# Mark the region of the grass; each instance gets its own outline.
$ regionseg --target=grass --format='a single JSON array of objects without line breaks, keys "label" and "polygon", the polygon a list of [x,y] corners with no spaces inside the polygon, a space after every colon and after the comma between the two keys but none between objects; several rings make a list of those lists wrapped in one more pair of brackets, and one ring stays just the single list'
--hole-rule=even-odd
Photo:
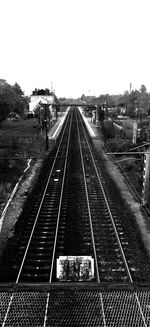
[{"label": "grass", "polygon": [[45,142],[45,130],[38,131],[36,127],[37,125],[37,119],[35,118],[31,118],[33,119],[21,120],[19,122],[6,120],[3,122],[2,127],[0,130],[0,158],[6,156],[7,154],[6,148],[10,150],[10,152],[15,151],[16,151],[18,157],[19,156],[35,156],[36,152],[38,157],[38,153],[44,154],[45,148],[44,144]]},{"label": "grass", "polygon": [[[133,155],[129,154],[115,155],[116,159],[119,163],[119,164],[126,173],[132,183],[139,194],[141,197],[142,191],[143,171],[143,157],[144,156],[133,153]],[[125,130],[125,137],[123,138],[117,138],[119,139],[111,138],[107,139],[106,145],[109,149],[110,152],[128,152],[128,151],[136,146],[132,142],[133,124],[133,120],[129,119],[125,120],[121,121],[117,120],[116,123],[123,126]]]},{"label": "grass", "polygon": [[107,142],[106,144],[110,151],[113,152],[125,152],[131,149],[132,147],[133,149],[133,144],[130,139],[121,139],[109,138],[108,140],[107,138]]},{"label": "grass", "polygon": [[12,186],[10,182],[4,182],[6,183],[1,183],[0,186],[0,206],[3,205],[6,200],[7,196],[12,190],[11,186]]},{"label": "grass", "polygon": [[21,120],[18,122],[14,121],[10,121],[6,120],[2,123],[2,128],[0,130],[0,134],[3,134],[7,132],[10,135],[15,135],[15,134],[19,136],[25,135],[30,136],[36,136],[37,134],[36,128],[33,127],[36,126],[37,122],[37,119],[35,118],[31,118],[33,119]]},{"label": "grass", "polygon": [[[33,127],[37,125],[37,121],[34,117],[33,119],[23,120],[18,122],[10,121],[4,121],[0,130],[0,207],[1,209],[9,195],[12,191],[16,183],[26,167],[27,163],[27,159],[31,158],[35,158],[33,162],[42,156],[44,158],[46,154],[45,145],[45,130],[41,131],[37,136],[37,129]],[[52,146],[50,142],[50,147]]]}]

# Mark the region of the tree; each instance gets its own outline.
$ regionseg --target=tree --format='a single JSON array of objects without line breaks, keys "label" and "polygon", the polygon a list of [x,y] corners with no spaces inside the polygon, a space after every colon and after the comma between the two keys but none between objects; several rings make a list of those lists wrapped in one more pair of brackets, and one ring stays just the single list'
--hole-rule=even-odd
[{"label": "tree", "polygon": [[60,103],[65,101],[68,100],[64,97],[60,97],[59,99]]},{"label": "tree", "polygon": [[6,101],[4,101],[0,100],[0,124],[2,124],[2,123],[6,118],[9,112],[9,107]]},{"label": "tree", "polygon": [[39,89],[35,88],[35,89],[32,93],[32,95],[50,95],[50,90],[47,88],[43,89]]},{"label": "tree", "polygon": [[85,101],[85,97],[86,98],[84,94],[82,94],[81,99],[83,101]]},{"label": "tree", "polygon": [[147,91],[145,85],[141,85],[141,86],[140,90],[142,94],[146,94]]},{"label": "tree", "polygon": [[129,116],[134,117],[135,117],[135,111],[136,109],[139,96],[139,91],[135,90],[134,92],[134,89],[131,93],[131,94],[128,95],[127,100],[127,112]]},{"label": "tree", "polygon": [[144,115],[148,113],[149,99],[149,98],[145,85],[141,85],[140,91],[139,94],[138,103],[138,107],[142,115],[144,114]]},{"label": "tree", "polygon": [[8,113],[12,110],[13,106],[14,97],[15,95],[12,89],[11,90],[11,85],[8,84],[4,79],[0,79],[0,117],[1,115],[0,120],[1,122],[7,117]]},{"label": "tree", "polygon": [[15,83],[12,87],[12,88],[14,91],[16,95],[16,96],[21,97],[25,96],[24,95],[24,93],[18,83]]},{"label": "tree", "polygon": [[[16,83],[12,86],[3,79],[0,79],[0,99],[1,107],[3,108],[2,111],[3,111],[5,107],[5,113],[7,110],[7,114],[12,111],[13,112],[15,112],[21,115],[23,115],[25,107],[26,109],[28,105],[28,97],[24,96],[24,93],[18,83]],[[4,114],[3,117],[5,116]]]}]

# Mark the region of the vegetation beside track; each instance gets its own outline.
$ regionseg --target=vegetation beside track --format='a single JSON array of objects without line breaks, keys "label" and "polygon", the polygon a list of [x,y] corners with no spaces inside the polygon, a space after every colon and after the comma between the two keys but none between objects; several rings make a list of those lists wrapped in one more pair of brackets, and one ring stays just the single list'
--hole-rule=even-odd
[{"label": "vegetation beside track", "polygon": [[[32,166],[35,162],[35,161],[42,157],[45,157],[47,153],[45,149],[45,130],[40,132],[35,128],[37,119],[33,118],[34,119],[22,120],[17,122],[5,120],[2,124],[2,128],[0,130],[0,211],[2,210],[5,204],[15,185],[20,177],[27,166],[27,160],[33,157]],[[50,147],[53,145],[49,143]]]},{"label": "vegetation beside track", "polygon": [[[129,118],[125,120],[120,120],[118,119],[114,121],[121,126],[123,126],[125,133],[124,137],[120,138],[111,137],[107,138],[106,145],[109,151],[113,153],[121,152],[124,154],[116,154],[114,155],[114,159],[120,170],[124,172],[127,176],[134,186],[134,187],[140,196],[141,196],[142,192],[143,170],[143,155],[137,154],[136,155],[136,151],[144,151],[144,143],[143,143],[143,147],[133,151],[133,155],[131,154],[126,154],[135,147],[137,147],[142,144],[142,142],[138,142],[136,145],[132,143],[133,129],[133,120]],[[143,124],[147,126],[149,125],[149,121],[147,118],[147,120],[143,122],[139,121],[137,124],[141,126]]]},{"label": "vegetation beside track", "polygon": [[[144,156],[133,153],[133,155],[129,154],[118,154],[120,155],[115,154],[113,157],[115,162],[120,170],[125,173],[134,186],[134,187],[140,196],[141,196],[142,192],[142,181],[143,161],[143,157]],[[107,145],[108,151],[113,152],[111,153],[118,152],[126,152],[133,148],[133,144],[129,141],[117,140],[108,140]]]}]

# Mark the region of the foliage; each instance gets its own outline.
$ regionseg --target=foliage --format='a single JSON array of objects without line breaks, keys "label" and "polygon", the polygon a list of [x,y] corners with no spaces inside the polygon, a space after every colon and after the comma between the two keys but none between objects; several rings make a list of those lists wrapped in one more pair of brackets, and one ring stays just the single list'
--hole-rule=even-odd
[{"label": "foliage", "polygon": [[142,84],[139,90],[132,90],[132,92],[129,92],[128,90],[123,93],[125,94],[114,95],[106,94],[102,94],[97,97],[93,96],[86,96],[84,93],[81,97],[81,100],[84,100],[87,104],[89,103],[94,105],[103,106],[105,109],[107,113],[108,109],[109,108],[116,108],[116,111],[118,115],[122,112],[121,108],[125,108],[126,112],[126,114],[130,116],[135,118],[136,116],[136,110],[137,108],[139,118],[150,113],[150,105],[149,107],[150,99],[150,95],[147,91],[146,87]]},{"label": "foliage", "polygon": [[10,191],[11,184],[9,183],[0,183],[0,205],[2,205],[5,200],[6,202],[7,195]]},{"label": "foliage", "polygon": [[147,114],[149,109],[149,99],[150,101],[149,95],[147,92],[145,85],[141,85],[141,86],[140,90],[132,90],[131,94],[127,91],[122,95],[119,97],[118,103],[124,105],[127,109],[127,113],[130,117],[134,117],[135,119],[136,113],[136,109],[137,111],[137,112],[140,117]]},{"label": "foliage", "polygon": [[47,88],[43,89],[39,89],[35,88],[35,89],[32,93],[32,95],[51,95],[50,90]]},{"label": "foliage", "polygon": [[112,119],[105,119],[102,124],[102,129],[103,135],[106,141],[108,138],[112,138],[115,137],[115,128],[114,130]]},{"label": "foliage", "polygon": [[93,103],[94,105],[94,100],[97,98],[94,96],[86,96],[83,94],[80,99],[83,101],[87,102],[85,103],[91,103],[89,104]]},{"label": "foliage", "polygon": [[40,124],[46,120],[50,120],[51,118],[51,113],[49,107],[49,105],[45,104],[38,104],[34,111],[34,112],[39,124]]},{"label": "foliage", "polygon": [[0,79],[0,123],[4,120],[5,120],[9,112],[15,112],[23,116],[24,110],[28,105],[28,97],[24,96],[24,94],[20,86],[16,83],[13,85],[8,84],[4,79]]},{"label": "foliage", "polygon": [[131,140],[113,139],[109,139],[107,142],[107,146],[111,152],[124,152],[130,150],[132,147],[133,149],[133,142],[132,144]]},{"label": "foliage", "polygon": [[67,98],[63,97],[60,97],[59,100],[60,104],[61,104],[65,101],[67,101]]},{"label": "foliage", "polygon": [[6,101],[4,101],[0,100],[0,122],[1,124],[3,120],[5,120],[9,112],[9,107]]},{"label": "foliage", "polygon": [[19,98],[20,97],[24,96],[24,93],[19,85],[20,84],[15,83],[12,87],[12,88],[16,94],[16,96],[17,94]]}]

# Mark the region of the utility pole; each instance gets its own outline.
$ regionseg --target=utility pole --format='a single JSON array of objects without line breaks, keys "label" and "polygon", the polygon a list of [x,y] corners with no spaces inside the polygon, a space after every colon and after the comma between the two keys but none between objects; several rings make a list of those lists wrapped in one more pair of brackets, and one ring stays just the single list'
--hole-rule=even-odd
[{"label": "utility pole", "polygon": [[53,91],[53,82],[51,80],[51,94]]},{"label": "utility pole", "polygon": [[132,91],[132,83],[130,83],[130,95]]}]

